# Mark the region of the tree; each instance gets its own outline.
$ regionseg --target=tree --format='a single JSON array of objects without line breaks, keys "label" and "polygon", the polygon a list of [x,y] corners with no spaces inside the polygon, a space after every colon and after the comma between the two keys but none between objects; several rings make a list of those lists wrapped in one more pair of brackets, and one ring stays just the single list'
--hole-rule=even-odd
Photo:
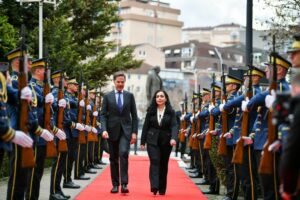
[{"label": "tree", "polygon": [[[0,55],[3,55],[8,52],[12,49],[16,47],[17,43],[17,34],[14,28],[11,24],[8,23],[8,18],[5,16],[1,16],[0,14],[0,36],[1,34],[0,43]],[[0,59],[2,59],[1,57]]]},{"label": "tree", "polygon": [[[113,3],[107,3],[107,0],[59,0],[55,11],[52,7],[44,4],[44,47],[48,48],[52,69],[63,68],[71,75],[79,76],[81,69],[83,70],[86,80],[91,80],[95,82],[103,84],[107,80],[108,76],[117,71],[140,66],[141,62],[133,59],[131,47],[125,47],[114,57],[107,56],[115,48],[115,44],[106,41],[104,37],[108,36],[113,24],[119,22],[120,20],[117,14],[117,5]],[[30,53],[34,56],[38,56],[38,4],[34,3],[21,6],[14,1],[8,0],[3,0],[3,4],[0,7],[1,12],[8,17],[8,21],[18,30],[21,23],[25,24],[29,33],[28,41]],[[16,13],[23,13],[20,17]]]},{"label": "tree", "polygon": [[[269,19],[266,20],[262,22],[263,24],[267,25],[270,29],[268,36],[269,34],[269,36],[274,35],[275,35],[277,40],[277,44],[282,47],[286,47],[288,43],[294,34],[299,34],[300,28],[300,19],[299,21],[300,13],[300,0],[264,0],[262,1],[266,4],[265,9],[269,9],[273,10],[275,15]],[[269,37],[270,40],[273,37]]]}]

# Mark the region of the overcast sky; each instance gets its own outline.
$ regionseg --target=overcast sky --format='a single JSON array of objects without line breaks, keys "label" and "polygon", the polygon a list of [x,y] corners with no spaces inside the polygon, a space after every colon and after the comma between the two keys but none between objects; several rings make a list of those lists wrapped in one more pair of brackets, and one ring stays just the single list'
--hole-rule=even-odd
[{"label": "overcast sky", "polygon": [[[181,15],[179,18],[179,20],[184,22],[184,27],[208,26],[212,26],[224,23],[230,23],[234,22],[242,25],[246,25],[246,0],[162,0],[160,1],[169,3],[172,8],[181,9]],[[272,12],[269,10],[265,10],[261,0],[253,0],[253,27],[261,30],[260,21],[265,18],[272,15]]]}]

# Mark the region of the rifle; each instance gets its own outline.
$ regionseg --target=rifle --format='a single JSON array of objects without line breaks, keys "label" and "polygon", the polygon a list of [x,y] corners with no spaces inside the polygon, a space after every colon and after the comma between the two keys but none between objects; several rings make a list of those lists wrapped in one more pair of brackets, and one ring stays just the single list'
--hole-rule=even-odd
[{"label": "rifle", "polygon": [[[267,141],[264,146],[262,155],[259,167],[259,173],[264,174],[273,174],[274,172],[273,165],[274,159],[273,152],[268,151],[269,146],[274,142],[276,138],[277,128],[272,122],[272,112],[273,111],[269,110],[268,115],[268,134]],[[272,90],[276,91],[277,89],[277,65],[276,60],[277,54],[275,50],[275,35],[273,35],[273,52],[271,52],[270,57],[270,61],[271,63],[273,59],[273,66],[272,75],[271,77],[269,91],[271,95]]]},{"label": "rifle", "polygon": [[[189,146],[193,149],[195,149],[195,144],[194,146],[195,138],[193,138],[194,133],[195,135],[196,129],[194,119],[191,123],[191,131],[189,139]],[[192,117],[196,116],[195,115],[195,93],[193,90],[192,105]]]},{"label": "rifle", "polygon": [[[87,108],[86,111],[86,119],[85,117],[86,121],[85,122],[86,126],[90,126],[91,122],[90,117],[90,112]],[[85,106],[89,105],[89,88],[87,83],[86,93],[85,102]],[[91,131],[89,131],[87,135],[87,141],[89,142],[93,141],[93,136]]]},{"label": "rifle", "polygon": [[[227,133],[228,129],[228,122],[227,113],[224,109],[221,113],[222,127],[222,131],[218,147],[218,155],[226,156],[227,155],[226,138],[223,136]],[[222,83],[222,102],[224,105],[227,101],[226,87],[225,80],[225,74],[224,65],[222,65],[222,75],[221,79]]]},{"label": "rifle", "polygon": [[[198,93],[194,93],[193,97],[195,100],[198,99],[198,107],[197,109],[200,114],[201,110],[201,101],[200,88],[200,84],[198,87]],[[195,131],[193,132],[197,135],[200,134],[201,124],[200,125],[201,121],[200,122],[199,118],[198,118],[194,126],[195,126]],[[199,148],[199,141],[197,137],[196,137],[195,137],[193,141],[192,148],[193,149],[198,150]]]},{"label": "rifle", "polygon": [[[201,113],[202,99],[202,97],[200,91],[200,85],[198,85],[198,113]],[[200,160],[201,166],[204,166],[203,162],[202,149],[201,143],[199,141],[197,137],[197,142],[199,151]],[[199,117],[198,116],[196,128],[196,132],[197,136],[200,134],[201,134],[201,118]],[[203,169],[205,168],[203,167],[201,167],[201,172],[204,173]]]},{"label": "rifle", "polygon": [[[98,88],[96,92],[94,104],[93,108],[93,112],[96,112],[98,108],[98,104],[97,97],[100,93],[100,88]],[[92,127],[95,127],[96,129],[97,123],[97,117],[95,116],[93,116],[92,123]],[[96,142],[98,142],[98,139],[97,134],[93,134],[94,140]]]},{"label": "rifle", "polygon": [[[244,145],[244,141],[242,138],[243,136],[247,136],[248,134],[249,115],[249,111],[244,111],[242,117],[242,126],[241,135],[239,140],[236,145],[236,148],[233,155],[232,159],[232,163],[237,164],[242,164],[243,162]],[[252,67],[253,66],[249,65],[248,76],[249,74],[249,82],[246,95],[246,100],[250,100],[252,97],[253,92],[252,91]]]},{"label": "rifle", "polygon": [[[45,63],[44,82],[44,88],[43,93],[44,99],[49,92],[50,94],[50,73],[49,60],[50,59],[46,58]],[[50,133],[51,129],[51,122],[50,124],[51,118],[51,103],[45,103],[44,110],[44,128],[48,130]],[[54,140],[47,142],[46,147],[46,157],[48,158],[52,158],[56,157],[57,153],[56,147],[54,141]]]},{"label": "rifle", "polygon": [[[21,96],[21,90],[25,87],[27,86],[27,68],[27,48],[25,44],[25,27],[26,26],[22,25],[21,30],[21,35],[22,39],[21,44],[21,55],[19,59],[19,65],[18,86],[20,104],[19,111],[20,111],[19,116],[19,126],[20,130],[29,135],[27,124],[28,124],[28,118],[29,104],[27,100],[23,99],[20,98]],[[22,147],[21,152],[21,168],[31,168],[35,166],[35,160],[33,148],[31,147],[28,148]]]},{"label": "rifle", "polygon": [[[179,140],[181,143],[185,142],[185,132],[184,132],[186,129],[187,124],[186,123],[185,119],[183,119],[182,121],[181,119],[180,126]],[[181,104],[182,108],[182,116],[186,114],[187,112],[187,95],[185,92],[185,98],[183,103]]]},{"label": "rifle", "polygon": [[[82,69],[81,71],[81,78],[80,78],[81,80],[79,85],[78,94],[78,112],[77,119],[78,123],[82,124],[83,109],[79,104],[79,102],[83,99],[82,94],[83,85],[83,81],[82,78],[83,80]],[[80,144],[86,144],[86,141],[84,131],[79,131],[78,142]]]},{"label": "rifle", "polygon": [[[58,111],[57,126],[59,129],[63,130],[63,126],[64,108],[62,107],[58,107]],[[62,73],[61,76],[59,83],[58,97],[58,101],[64,98],[64,92],[63,94],[64,86],[63,82],[64,80],[64,72],[60,72]],[[68,150],[67,144],[66,140],[58,140],[58,152],[67,152]]]},{"label": "rifle", "polygon": [[[211,113],[209,119],[209,129],[207,134],[206,135],[204,145],[204,149],[211,149],[212,141],[212,136],[210,132],[211,130],[212,132],[215,128],[215,124],[214,117]],[[215,91],[214,87],[215,83],[215,75],[213,72],[213,81],[211,85],[212,91],[212,95],[211,104],[214,105],[215,105]]]}]

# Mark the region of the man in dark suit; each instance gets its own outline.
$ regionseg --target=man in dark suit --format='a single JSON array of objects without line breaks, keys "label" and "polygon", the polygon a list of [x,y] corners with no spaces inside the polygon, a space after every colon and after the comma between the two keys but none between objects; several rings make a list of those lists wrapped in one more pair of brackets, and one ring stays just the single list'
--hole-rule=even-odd
[{"label": "man in dark suit", "polygon": [[[130,145],[136,142],[137,135],[138,123],[137,113],[135,101],[133,94],[127,91],[123,90],[125,84],[126,78],[124,73],[119,72],[114,74],[113,79],[115,87],[116,89],[106,94],[103,98],[101,113],[101,121],[103,132],[102,136],[105,138],[108,138],[109,149],[110,155],[110,166],[112,183],[113,187],[110,193],[118,193],[119,189],[118,187],[121,182],[121,193],[128,193],[129,191],[127,187],[128,181],[128,157],[129,153]],[[120,176],[119,173],[119,159],[120,161]]]}]

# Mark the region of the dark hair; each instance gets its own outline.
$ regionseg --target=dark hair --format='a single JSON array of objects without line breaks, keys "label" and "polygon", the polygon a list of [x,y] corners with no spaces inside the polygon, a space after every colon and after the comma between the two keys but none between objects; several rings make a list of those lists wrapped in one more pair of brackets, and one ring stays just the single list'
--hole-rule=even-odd
[{"label": "dark hair", "polygon": [[156,98],[157,93],[162,92],[163,92],[165,96],[167,101],[165,103],[166,106],[166,110],[171,110],[172,108],[172,107],[170,103],[168,93],[167,95],[166,91],[159,89],[161,90],[157,90],[154,94],[151,101],[150,105],[148,109],[148,112],[155,112],[157,111],[157,107]]},{"label": "dark hair", "polygon": [[123,76],[126,81],[126,77],[124,72],[117,72],[113,74],[113,80],[116,80],[117,77]]}]

